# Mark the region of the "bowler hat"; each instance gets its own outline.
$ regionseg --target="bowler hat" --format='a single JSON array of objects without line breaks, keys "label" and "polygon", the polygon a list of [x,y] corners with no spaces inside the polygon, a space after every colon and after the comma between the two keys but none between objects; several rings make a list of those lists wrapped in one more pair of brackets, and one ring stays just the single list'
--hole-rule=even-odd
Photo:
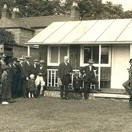
[{"label": "bowler hat", "polygon": [[95,62],[91,59],[89,59],[88,63],[91,64],[93,64]]}]

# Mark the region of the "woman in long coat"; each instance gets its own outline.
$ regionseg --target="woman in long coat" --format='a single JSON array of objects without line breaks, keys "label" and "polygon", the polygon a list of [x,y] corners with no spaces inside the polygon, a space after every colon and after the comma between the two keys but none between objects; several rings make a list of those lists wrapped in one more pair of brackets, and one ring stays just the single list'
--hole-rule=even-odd
[{"label": "woman in long coat", "polygon": [[6,64],[3,70],[2,77],[1,75],[2,87],[2,91],[1,96],[2,100],[2,104],[8,104],[9,102],[7,101],[11,100],[11,93],[12,79],[12,71],[11,67],[7,64]]}]

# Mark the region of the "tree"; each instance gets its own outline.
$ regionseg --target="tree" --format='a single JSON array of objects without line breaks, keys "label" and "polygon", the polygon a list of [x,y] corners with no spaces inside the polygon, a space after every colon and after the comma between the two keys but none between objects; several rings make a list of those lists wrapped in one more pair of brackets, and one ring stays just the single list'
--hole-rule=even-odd
[{"label": "tree", "polygon": [[11,45],[12,46],[16,44],[15,40],[14,39],[14,35],[10,32],[3,29],[0,29],[0,44],[9,45]]},{"label": "tree", "polygon": [[[66,2],[62,4],[60,4],[60,0],[0,0],[0,9],[2,8],[4,3],[7,3],[10,12],[12,11],[14,7],[18,7],[20,11],[21,16],[24,17],[44,16],[55,15],[69,15],[70,13],[71,7],[74,0],[66,0]],[[125,18],[131,18],[132,11],[123,11],[122,5],[116,5],[112,4],[114,3],[108,2],[104,4],[103,5],[102,0],[78,0],[78,5],[80,13],[80,17],[82,20],[97,19],[106,19]],[[11,16],[11,13],[10,14]]]}]

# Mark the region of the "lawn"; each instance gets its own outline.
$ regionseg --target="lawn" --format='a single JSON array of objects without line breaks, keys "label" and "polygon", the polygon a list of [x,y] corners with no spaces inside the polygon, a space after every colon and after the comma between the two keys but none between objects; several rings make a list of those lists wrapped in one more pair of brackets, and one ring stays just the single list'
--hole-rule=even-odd
[{"label": "lawn", "polygon": [[132,110],[128,108],[128,102],[123,100],[116,100],[96,98],[94,99],[86,100],[80,99],[82,100],[73,100],[75,99],[67,100],[60,100],[60,98],[54,97],[42,97],[33,99],[28,99],[20,98],[15,100],[15,102],[11,103],[8,105],[0,105],[0,132],[131,132],[132,130],[131,120],[132,114]]}]

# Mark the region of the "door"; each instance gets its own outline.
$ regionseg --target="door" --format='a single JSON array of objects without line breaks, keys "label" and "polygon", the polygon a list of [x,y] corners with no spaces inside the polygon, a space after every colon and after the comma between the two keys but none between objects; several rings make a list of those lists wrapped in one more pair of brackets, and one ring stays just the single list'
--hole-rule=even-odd
[{"label": "door", "polygon": [[120,89],[124,88],[122,87],[122,83],[128,79],[128,73],[127,68],[129,68],[129,61],[130,57],[129,59],[130,53],[130,45],[113,45],[112,48],[112,62],[111,67],[112,65],[111,78],[111,88],[116,89]]}]

